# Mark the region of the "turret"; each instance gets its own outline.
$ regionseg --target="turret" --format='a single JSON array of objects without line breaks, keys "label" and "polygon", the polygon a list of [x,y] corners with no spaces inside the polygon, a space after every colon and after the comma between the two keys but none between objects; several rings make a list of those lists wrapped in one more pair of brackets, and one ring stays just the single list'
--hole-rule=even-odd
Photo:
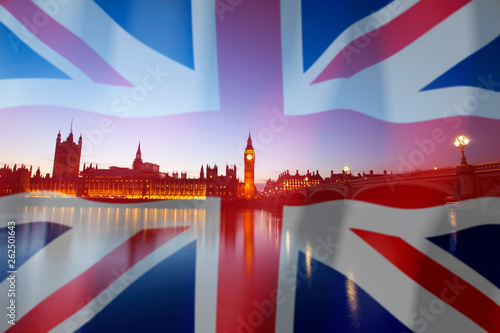
[{"label": "turret", "polygon": [[72,127],[73,122],[71,122],[70,132],[66,140],[67,141],[73,143],[74,143],[74,141]]}]

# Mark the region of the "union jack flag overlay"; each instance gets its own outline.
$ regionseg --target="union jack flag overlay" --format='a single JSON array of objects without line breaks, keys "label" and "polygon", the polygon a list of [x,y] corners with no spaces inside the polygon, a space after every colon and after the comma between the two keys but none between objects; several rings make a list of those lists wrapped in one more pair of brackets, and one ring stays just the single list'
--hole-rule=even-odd
[{"label": "union jack flag overlay", "polygon": [[494,0],[451,0],[447,1],[415,0],[380,1],[362,0],[353,2],[322,0],[281,0],[282,47],[285,108],[285,113],[291,115],[307,114],[340,109],[353,110],[386,121],[401,123],[430,120],[459,115],[473,115],[499,119],[498,107],[500,100],[498,76],[500,44],[500,22],[498,18],[499,2]]},{"label": "union jack flag overlay", "polygon": [[53,1],[1,0],[0,5],[0,32],[2,36],[0,47],[2,58],[0,66],[0,88],[3,97],[0,103],[0,109],[33,105],[50,105],[123,117],[145,117],[188,112],[219,109],[218,74],[215,31],[215,2],[182,0],[153,2],[145,6],[140,0],[115,1],[95,0]]},{"label": "union jack flag overlay", "polygon": [[500,235],[500,226],[497,209],[500,202],[498,198],[482,198],[464,202],[460,205],[404,210],[353,201],[346,203],[338,201],[305,207],[286,207],[284,212],[280,258],[280,274],[276,301],[277,305],[276,332],[482,332],[498,332],[500,284],[498,246],[494,244]]},{"label": "union jack flag overlay", "polygon": [[[269,245],[255,233],[253,215],[245,224],[245,231],[230,240],[235,221],[221,221],[219,200],[197,201],[174,201],[134,205],[103,204],[79,199],[29,199],[13,196],[0,199],[3,219],[16,220],[17,251],[15,279],[8,273],[7,259],[2,252],[0,293],[6,295],[14,282],[16,293],[16,321],[14,327],[2,320],[0,330],[8,332],[154,332],[410,332],[497,332],[500,312],[500,263],[497,240],[500,235],[500,198],[482,198],[451,205],[416,209],[401,209],[356,201],[335,201],[302,207],[285,207],[281,230],[268,231]],[[6,247],[7,227],[0,229],[1,247]],[[279,268],[273,265],[275,257],[279,257]]]},{"label": "union jack flag overlay", "polygon": [[[17,130],[30,121],[39,132],[38,121],[71,112],[93,124],[89,111],[124,121],[126,134],[112,134],[95,156],[103,156],[136,129],[146,131],[163,150],[157,154],[171,155],[162,144],[169,141],[190,164],[201,153],[207,158],[232,151],[225,145],[253,125],[259,129],[254,144],[258,154],[255,172],[294,167],[293,162],[319,163],[325,168],[347,157],[369,169],[374,158],[381,170],[384,163],[411,171],[455,149],[449,139],[468,127],[485,146],[474,149],[474,156],[496,156],[500,115],[500,2],[496,0],[209,0],[0,0],[0,111],[5,120],[0,135],[3,151],[17,156],[7,143],[16,139],[16,149],[38,138]],[[28,198],[18,195],[0,198],[0,307],[8,310],[10,290],[15,287],[15,313],[1,312],[0,332],[216,332],[220,333],[357,332],[499,332],[500,304],[500,198],[483,197],[430,207],[420,204],[431,196],[408,187],[412,205],[395,207],[398,193],[386,188],[366,196],[368,203],[329,195],[330,202],[285,208],[282,218],[261,210],[222,210],[219,199],[158,201],[138,204],[107,204],[72,198]],[[8,221],[16,222],[16,273],[10,273],[7,255]],[[496,178],[476,186],[498,186]],[[457,119],[451,124],[439,124],[439,118]],[[7,322],[5,314],[15,316],[15,326]],[[458,181],[456,186],[471,185],[468,178]],[[35,147],[23,156],[39,155]]]},{"label": "union jack flag overlay", "polygon": [[[21,197],[13,196],[1,199],[2,217],[16,222],[16,273],[14,277],[16,309],[15,325],[9,325],[4,317],[0,324],[0,331],[15,332],[112,332],[152,332],[163,328],[171,332],[215,331],[216,313],[220,200],[194,201],[165,201],[160,204],[106,205],[80,199],[41,199],[29,201]],[[2,251],[0,290],[4,306],[11,283],[7,262],[6,251]],[[1,248],[7,248],[7,226],[0,229]],[[27,209],[22,213],[15,213],[20,206]]]}]

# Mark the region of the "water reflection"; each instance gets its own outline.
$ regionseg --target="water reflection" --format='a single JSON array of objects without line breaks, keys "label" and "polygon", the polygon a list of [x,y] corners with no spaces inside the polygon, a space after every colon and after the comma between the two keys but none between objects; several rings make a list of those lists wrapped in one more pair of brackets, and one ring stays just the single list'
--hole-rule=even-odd
[{"label": "water reflection", "polygon": [[56,206],[28,205],[30,206],[16,207],[13,211],[9,211],[9,207],[2,208],[5,213],[17,214],[17,222],[22,222],[49,221],[59,223],[70,227],[76,230],[91,230],[98,229],[104,232],[109,231],[117,230],[125,228],[129,230],[136,231],[146,228],[150,228],[184,226],[189,226],[198,230],[203,230],[206,217],[206,210],[197,208],[162,208],[140,207],[129,208],[110,206]]},{"label": "water reflection", "polygon": [[252,273],[254,254],[254,210],[246,210],[243,212],[244,224],[244,241],[246,270],[248,275]]},{"label": "water reflection", "polygon": [[453,253],[456,251],[458,238],[457,229],[458,229],[457,220],[457,212],[455,207],[451,205],[448,205],[447,209],[448,219],[451,226],[451,230],[449,244],[449,250]]},{"label": "water reflection", "polygon": [[[63,275],[74,269],[73,265],[80,262],[98,260],[103,253],[116,253],[118,257],[113,257],[113,262],[120,262],[120,268],[115,271],[123,272],[122,267],[129,267],[140,260],[144,232],[136,233],[144,229],[163,229],[156,234],[168,233],[164,228],[175,228],[176,234],[186,227],[196,232],[185,233],[186,237],[196,235],[197,246],[202,251],[215,252],[219,260],[209,259],[211,264],[218,265],[217,307],[224,310],[216,313],[224,318],[246,318],[256,310],[253,301],[276,302],[276,283],[278,279],[281,224],[281,218],[263,210],[239,209],[222,209],[216,223],[220,223],[220,228],[211,228],[212,212],[202,208],[168,208],[136,205],[130,206],[94,203],[68,204],[64,201],[53,205],[38,204],[18,206],[2,206],[2,211],[16,216],[18,224],[42,221],[50,221],[70,228],[66,239],[62,240],[66,250],[57,256],[56,262],[50,262],[52,269],[60,271]],[[47,262],[42,260],[33,264],[30,269],[42,276],[47,270]],[[274,320],[266,320],[261,327],[263,331],[271,331],[274,327]],[[237,327],[220,327],[221,331],[235,332]],[[26,284],[27,290],[38,285],[34,282]],[[132,235],[136,235],[136,242],[128,242]],[[288,252],[290,252],[290,235],[287,236]],[[221,323],[232,324],[222,319]],[[200,254],[197,260],[204,260]],[[102,243],[102,239],[111,241]]]},{"label": "water reflection", "polygon": [[[94,204],[80,206],[58,205],[31,205],[1,208],[6,213],[16,214],[18,223],[24,222],[49,221],[68,226],[75,230],[89,231],[96,230],[103,232],[118,232],[125,229],[129,232],[136,232],[145,228],[190,227],[203,232],[207,216],[206,208],[185,208],[126,207],[119,205]],[[254,264],[259,251],[268,252],[275,251],[279,252],[280,238],[281,218],[263,210],[243,209],[223,209],[220,218],[220,251],[242,259],[235,261],[242,265],[249,274],[255,271]],[[290,235],[287,234],[287,252],[290,253]]]},{"label": "water reflection", "polygon": [[359,299],[357,285],[353,282],[354,278],[354,273],[352,270],[348,272],[345,286],[349,311],[349,315],[351,319],[353,325],[356,330],[358,330],[361,324],[361,318],[359,306]]},{"label": "water reflection", "polygon": [[221,219],[220,250],[222,254],[229,255],[238,260],[233,262],[242,264],[248,273],[252,273],[254,270],[253,266],[255,261],[256,252],[271,247],[275,250],[279,250],[281,220],[274,215],[263,210],[243,209],[223,209],[221,213]]},{"label": "water reflection", "polygon": [[312,283],[312,275],[313,271],[312,264],[312,258],[313,250],[311,245],[309,241],[306,242],[305,254],[306,276],[309,283]]},{"label": "water reflection", "polygon": [[[218,282],[219,286],[217,300],[219,309],[225,309],[217,312],[218,322],[217,331],[226,332],[234,332],[241,331],[240,322],[224,320],[228,318],[248,318],[249,314],[254,313],[256,309],[254,304],[256,300],[269,304],[275,301],[276,283],[278,276],[281,223],[281,218],[263,210],[239,209],[222,209],[221,214],[219,253],[219,267]],[[274,320],[265,320],[259,327],[259,332],[269,332],[274,330]]]}]

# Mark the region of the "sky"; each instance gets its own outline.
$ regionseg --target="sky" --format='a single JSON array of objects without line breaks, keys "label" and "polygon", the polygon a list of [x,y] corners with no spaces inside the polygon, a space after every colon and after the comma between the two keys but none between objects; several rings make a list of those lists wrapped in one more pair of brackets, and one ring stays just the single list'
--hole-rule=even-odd
[{"label": "sky", "polygon": [[[188,113],[142,117],[120,117],[94,109],[27,103],[23,105],[0,108],[0,163],[12,165],[17,163],[40,168],[43,174],[52,172],[55,143],[59,130],[64,140],[69,133],[71,120],[76,141],[81,132],[84,142],[81,163],[97,163],[101,169],[111,166],[131,167],[140,141],[143,161],[159,164],[161,172],[187,171],[189,177],[197,177],[201,166],[217,164],[221,170],[228,164],[237,166],[239,179],[243,181],[243,153],[250,130],[256,154],[255,179],[260,189],[268,178],[276,179],[280,173],[288,169],[292,172],[318,171],[324,177],[328,177],[331,169],[337,174],[347,165],[353,173],[375,171],[403,172],[411,170],[453,166],[460,164],[460,151],[453,146],[454,138],[460,133],[466,134],[472,141],[466,149],[467,160],[472,163],[500,160],[499,148],[494,144],[500,137],[499,120],[475,116],[437,117],[425,121],[411,122],[394,122],[381,120],[353,109],[339,108],[309,115],[286,115],[284,104],[283,59],[280,9],[278,0],[241,1],[235,1],[223,12],[219,7],[215,16],[218,95],[218,107]],[[82,100],[100,99],[93,90],[81,90]],[[149,93],[152,101],[164,91],[159,89]],[[16,78],[15,83],[21,91],[25,81]],[[174,78],[166,77],[166,83],[175,85]],[[19,100],[30,97],[19,92]]]}]

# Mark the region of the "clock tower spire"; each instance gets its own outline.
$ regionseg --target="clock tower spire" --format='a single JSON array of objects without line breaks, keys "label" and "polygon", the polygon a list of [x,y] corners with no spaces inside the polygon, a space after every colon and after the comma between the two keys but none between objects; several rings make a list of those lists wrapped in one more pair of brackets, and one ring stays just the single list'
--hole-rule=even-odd
[{"label": "clock tower spire", "polygon": [[251,135],[249,130],[249,136],[247,141],[247,145],[245,149],[244,156],[245,175],[244,178],[244,193],[246,199],[251,199],[255,198],[254,172],[255,157],[255,153],[252,144]]},{"label": "clock tower spire", "polygon": [[141,170],[142,168],[142,163],[143,165],[142,159],[142,155],[140,145],[140,141],[138,147],[136,154],[136,157],[134,161],[133,162],[133,170]]}]

